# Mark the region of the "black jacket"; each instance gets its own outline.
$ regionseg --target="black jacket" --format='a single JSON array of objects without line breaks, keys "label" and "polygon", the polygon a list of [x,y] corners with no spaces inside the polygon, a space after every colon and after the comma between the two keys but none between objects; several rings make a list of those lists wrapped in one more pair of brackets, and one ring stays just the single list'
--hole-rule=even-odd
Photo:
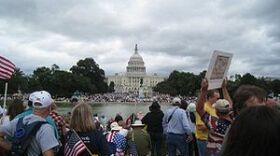
[{"label": "black jacket", "polygon": [[142,124],[143,123],[147,125],[147,131],[150,133],[163,133],[162,120],[164,116],[164,113],[160,110],[156,111],[150,112],[145,115],[142,120]]}]

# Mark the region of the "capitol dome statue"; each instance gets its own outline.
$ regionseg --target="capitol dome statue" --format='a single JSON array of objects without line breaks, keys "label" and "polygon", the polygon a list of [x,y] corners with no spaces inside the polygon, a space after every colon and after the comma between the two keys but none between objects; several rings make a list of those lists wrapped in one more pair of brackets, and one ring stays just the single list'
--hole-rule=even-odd
[{"label": "capitol dome statue", "polygon": [[144,61],[141,55],[139,54],[137,45],[136,43],[133,55],[129,58],[128,64],[126,68],[126,72],[124,74],[120,73],[116,73],[115,75],[109,76],[108,75],[107,80],[108,86],[112,81],[114,84],[114,89],[116,93],[132,93],[139,94],[139,90],[141,87],[141,92],[143,92],[144,96],[151,96],[152,94],[152,88],[157,84],[160,82],[164,81],[165,77],[159,76],[158,74],[154,73],[153,75],[149,75],[146,73],[146,69]]}]

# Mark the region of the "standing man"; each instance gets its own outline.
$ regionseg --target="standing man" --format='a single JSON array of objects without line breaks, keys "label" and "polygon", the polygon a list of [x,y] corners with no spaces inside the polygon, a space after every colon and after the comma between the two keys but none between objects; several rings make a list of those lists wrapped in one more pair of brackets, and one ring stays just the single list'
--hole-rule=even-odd
[{"label": "standing man", "polygon": [[196,112],[199,114],[203,121],[206,125],[209,131],[207,143],[207,155],[210,156],[219,156],[224,138],[226,132],[230,125],[231,125],[232,121],[231,114],[230,116],[232,106],[232,102],[230,98],[228,100],[224,99],[220,99],[215,102],[215,106],[214,107],[216,111],[216,113],[218,117],[212,116],[204,110],[204,106],[206,99],[207,92],[208,86],[208,81],[204,78],[201,83],[201,92],[197,102]]},{"label": "standing man", "polygon": [[162,152],[163,135],[162,120],[164,116],[164,113],[161,111],[159,103],[156,101],[155,100],[149,108],[150,112],[149,112],[142,118],[142,122],[147,125],[147,130],[150,136],[152,148],[151,146],[151,156],[162,156],[161,150]]},{"label": "standing man", "polygon": [[[4,141],[4,136],[11,137],[15,137],[19,135],[23,128],[27,131],[31,127],[27,126],[37,122],[45,122],[45,123],[40,125],[40,127],[36,129],[34,127],[32,128],[36,130],[33,134],[34,137],[31,137],[31,140],[27,147],[26,151],[21,154],[26,154],[29,156],[41,155],[46,156],[54,156],[56,150],[55,148],[59,145],[58,141],[55,136],[54,130],[52,126],[46,123],[46,118],[49,115],[53,101],[49,93],[43,92],[38,92],[34,94],[34,98],[32,102],[33,110],[32,114],[28,115],[24,117],[12,120],[10,123],[0,128],[0,147],[6,150],[12,150],[12,145]],[[12,152],[18,152],[17,150]],[[23,125],[21,126],[18,125]]]},{"label": "standing man", "polygon": [[[200,156],[206,156],[206,149],[208,137],[208,130],[206,126],[202,120],[201,119],[200,115],[196,112],[195,114],[196,122],[196,130],[195,135],[197,139],[197,143],[198,151]],[[220,94],[219,90],[209,90],[206,96],[207,100],[204,104],[204,111],[208,113],[209,115],[217,117],[215,108],[213,106],[214,102],[215,104],[217,100],[220,99]],[[224,80],[222,86],[222,91],[224,98],[225,99],[232,103],[232,102],[227,89],[227,80]]]},{"label": "standing man", "polygon": [[[28,100],[28,108],[23,112],[19,114],[15,117],[15,119],[24,117],[28,115],[32,114],[33,110],[33,103],[35,96],[36,95],[43,94],[47,96],[51,97],[50,93],[46,91],[42,90],[43,91],[36,91],[30,94]],[[45,116],[47,117],[45,118],[48,123],[53,127],[55,134],[56,138],[59,139],[58,129],[56,125],[56,124],[52,118],[48,115],[49,116]]]},{"label": "standing man", "polygon": [[186,111],[180,108],[181,103],[181,99],[177,97],[175,97],[172,102],[174,107],[168,110],[164,116],[163,120],[163,124],[164,132],[166,132],[167,138],[168,156],[176,156],[176,149],[180,150],[180,155],[183,156],[187,156],[188,154],[187,143],[187,139],[189,135],[191,137],[192,132],[190,124],[190,122],[187,117]]}]

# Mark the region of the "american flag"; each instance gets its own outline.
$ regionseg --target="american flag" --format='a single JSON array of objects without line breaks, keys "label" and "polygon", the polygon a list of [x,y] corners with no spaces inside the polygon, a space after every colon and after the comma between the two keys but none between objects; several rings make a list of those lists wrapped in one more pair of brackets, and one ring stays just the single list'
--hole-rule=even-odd
[{"label": "american flag", "polygon": [[12,62],[5,58],[1,56],[0,57],[0,79],[5,80],[6,80],[10,79],[15,69],[15,65]]},{"label": "american flag", "polygon": [[85,145],[79,137],[73,132],[69,132],[71,133],[69,138],[65,145],[64,154],[67,156],[77,156],[86,149],[86,146]]}]

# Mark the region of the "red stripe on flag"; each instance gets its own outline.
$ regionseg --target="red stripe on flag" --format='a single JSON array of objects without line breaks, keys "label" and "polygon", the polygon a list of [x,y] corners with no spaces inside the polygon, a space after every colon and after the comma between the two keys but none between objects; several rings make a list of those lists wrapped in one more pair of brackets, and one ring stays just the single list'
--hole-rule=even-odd
[{"label": "red stripe on flag", "polygon": [[1,64],[0,66],[0,72],[6,73],[7,74],[12,75],[14,71],[6,70],[5,68],[1,68]]},{"label": "red stripe on flag", "polygon": [[4,65],[9,67],[12,68],[16,66],[12,63],[12,62],[0,59],[1,64],[5,64]]},{"label": "red stripe on flag", "polygon": [[12,74],[13,74],[15,69],[15,65],[12,62],[1,56],[0,57],[0,79],[6,80],[11,78]]},{"label": "red stripe on flag", "polygon": [[16,66],[10,61],[0,56],[0,62],[6,65],[7,66],[11,67],[12,68]]},{"label": "red stripe on flag", "polygon": [[9,79],[10,77],[11,79],[12,73],[8,73],[0,69],[0,75]]},{"label": "red stripe on flag", "polygon": [[73,147],[77,150],[74,151],[74,155],[77,156],[84,150],[85,150],[85,145],[81,142],[75,147]]},{"label": "red stripe on flag", "polygon": [[0,74],[0,79],[7,79],[7,77],[5,77]]},{"label": "red stripe on flag", "polygon": [[0,62],[0,68],[4,69],[8,71],[13,72],[15,67],[6,66],[5,64],[2,64],[1,60]]},{"label": "red stripe on flag", "polygon": [[5,58],[1,56],[0,57],[1,60],[5,60],[5,61],[9,62],[15,66],[12,62]]}]

